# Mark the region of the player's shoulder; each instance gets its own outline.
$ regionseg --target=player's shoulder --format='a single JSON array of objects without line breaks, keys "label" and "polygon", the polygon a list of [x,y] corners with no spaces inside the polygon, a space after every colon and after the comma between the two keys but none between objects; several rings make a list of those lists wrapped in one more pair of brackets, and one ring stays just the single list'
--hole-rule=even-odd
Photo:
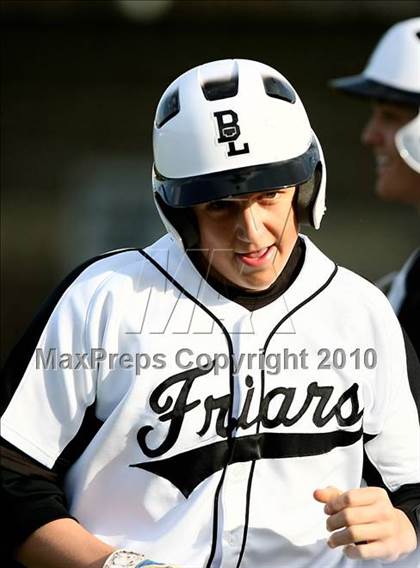
[{"label": "player's shoulder", "polygon": [[386,296],[376,285],[363,276],[343,266],[338,266],[337,277],[337,282],[342,288],[343,293],[351,304],[352,299],[359,304],[364,304],[371,309],[378,311],[383,311],[384,314],[389,313],[393,313],[392,309]]},{"label": "player's shoulder", "polygon": [[52,294],[58,298],[69,295],[78,295],[82,298],[90,295],[108,281],[117,279],[124,273],[134,272],[136,267],[141,261],[140,249],[130,248],[125,248],[106,252],[86,260],[72,270],[58,285]]},{"label": "player's shoulder", "polygon": [[384,295],[376,285],[365,277],[361,275],[353,270],[341,265],[338,265],[338,275],[343,282],[356,287],[361,290],[362,290],[368,294],[373,294],[374,296],[383,297]]},{"label": "player's shoulder", "polygon": [[137,289],[139,283],[147,272],[147,268],[150,264],[148,250],[154,251],[156,246],[160,251],[169,246],[167,235],[146,249],[138,248],[125,248],[109,251],[86,260],[71,271],[56,287],[46,302],[54,306],[66,300],[75,301],[81,305],[90,303],[91,299],[103,293],[108,294],[116,291],[121,294],[129,290]]},{"label": "player's shoulder", "polygon": [[368,312],[372,311],[388,313],[392,313],[392,309],[387,298],[381,290],[374,284],[361,275],[346,267],[338,265],[321,251],[305,236],[305,242],[307,250],[312,258],[316,258],[316,263],[312,263],[312,268],[320,271],[323,266],[326,273],[332,270],[332,266],[336,266],[335,267],[329,288],[330,293],[335,294],[338,302],[345,302],[346,306],[351,307],[358,310],[364,309]]},{"label": "player's shoulder", "polygon": [[140,249],[132,248],[121,248],[103,253],[91,258],[87,259],[77,266],[65,277],[64,281],[70,283],[79,279],[92,279],[96,277],[105,277],[110,273],[124,269],[136,263],[140,260]]},{"label": "player's shoulder", "polygon": [[74,284],[81,284],[92,285],[96,287],[103,282],[125,279],[128,277],[137,277],[145,264],[149,264],[150,255],[157,251],[162,252],[169,249],[170,244],[166,235],[146,248],[123,248],[109,251],[86,260],[70,272],[62,282],[60,286],[65,289]]}]

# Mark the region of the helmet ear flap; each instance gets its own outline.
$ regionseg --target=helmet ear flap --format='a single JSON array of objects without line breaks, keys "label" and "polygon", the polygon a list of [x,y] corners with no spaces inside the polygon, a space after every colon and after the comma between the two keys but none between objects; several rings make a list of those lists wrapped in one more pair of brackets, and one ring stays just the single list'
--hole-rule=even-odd
[{"label": "helmet ear flap", "polygon": [[199,232],[197,220],[194,212],[191,207],[186,207],[178,208],[169,206],[165,203],[160,195],[156,191],[155,197],[162,212],[171,225],[173,226],[181,238],[185,250],[197,248],[199,245]]},{"label": "helmet ear flap", "polygon": [[322,177],[322,167],[321,162],[319,162],[313,174],[309,180],[300,185],[297,189],[294,200],[294,205],[299,223],[309,225],[313,227],[315,226],[314,222],[313,211],[316,199],[320,188]]}]

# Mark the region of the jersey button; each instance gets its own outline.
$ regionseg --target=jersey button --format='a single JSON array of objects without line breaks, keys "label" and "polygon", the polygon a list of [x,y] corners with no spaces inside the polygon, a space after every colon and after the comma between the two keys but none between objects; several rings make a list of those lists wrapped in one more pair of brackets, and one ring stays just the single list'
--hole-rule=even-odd
[{"label": "jersey button", "polygon": [[235,546],[236,544],[236,538],[234,533],[233,532],[229,532],[228,535],[228,539],[227,539],[230,546]]}]

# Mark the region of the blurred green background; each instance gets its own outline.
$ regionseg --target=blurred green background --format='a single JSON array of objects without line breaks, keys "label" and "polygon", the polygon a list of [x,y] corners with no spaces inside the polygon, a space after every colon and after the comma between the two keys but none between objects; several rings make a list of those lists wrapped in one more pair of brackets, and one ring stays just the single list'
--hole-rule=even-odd
[{"label": "blurred green background", "polygon": [[326,84],[330,78],[360,72],[381,34],[396,21],[420,14],[420,1],[192,0],[118,0],[16,0],[1,2],[2,111],[1,180],[2,191],[1,228],[2,232],[1,315],[2,360],[21,334],[42,302],[56,285],[76,264],[103,251],[128,246],[146,246],[164,231],[152,203],[150,176],[152,161],[151,131],[155,106],[166,86],[182,71],[209,60],[232,57],[256,59],[278,68],[297,87],[325,151],[328,172],[327,213],[320,231],[304,230],[334,259],[373,280],[399,267],[419,241],[419,218],[414,209],[380,202],[373,194],[374,166],[370,152],[359,145],[360,131],[369,113],[368,104],[331,93]]}]

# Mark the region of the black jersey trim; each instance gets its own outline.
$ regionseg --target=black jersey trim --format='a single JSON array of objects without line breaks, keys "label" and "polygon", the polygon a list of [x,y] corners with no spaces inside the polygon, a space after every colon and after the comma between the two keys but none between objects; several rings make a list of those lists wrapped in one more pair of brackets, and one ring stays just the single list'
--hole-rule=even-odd
[{"label": "black jersey trim", "polygon": [[[269,335],[264,345],[263,350],[264,358],[269,344],[273,336],[283,323],[299,310],[311,301],[328,287],[338,272],[338,266],[334,263],[334,268],[331,274],[321,287],[295,307],[282,318],[273,329]],[[236,568],[240,568],[240,564],[244,554],[248,531],[248,524],[250,513],[250,509],[252,485],[252,481],[255,469],[256,468],[252,466],[249,476],[247,495],[246,512],[245,516],[246,520],[243,532],[243,537],[241,549],[238,562]],[[265,385],[265,373],[263,368],[261,371],[261,395],[260,406],[264,397]],[[260,427],[260,423],[257,426],[257,433],[259,433]]]},{"label": "black jersey trim", "polygon": [[368,442],[376,437],[375,435],[371,435],[364,433],[363,438],[363,464],[362,477],[365,482],[368,486],[386,488],[385,484],[379,472],[373,464],[370,459],[366,451],[365,446]]},{"label": "black jersey trim", "polygon": [[247,489],[246,496],[246,503],[245,520],[241,548],[236,566],[236,568],[239,568],[243,558],[245,550],[247,540],[249,524],[250,511],[250,507],[249,505],[251,500],[252,482],[255,468],[256,464],[256,460],[253,460],[250,471],[248,479]]},{"label": "black jersey trim", "polygon": [[[276,325],[272,330],[268,336],[266,340],[262,350],[264,357],[265,357],[268,346],[272,338],[279,328],[295,313],[303,307],[310,302],[328,287],[336,275],[338,271],[338,266],[334,263],[334,268],[332,272],[328,278],[320,288],[319,288],[307,298],[288,312]],[[260,403],[261,405],[264,397],[265,385],[265,371],[263,368],[261,371],[261,395]],[[257,432],[259,432],[260,424],[258,424],[257,428]]]},{"label": "black jersey trim", "polygon": [[[252,462],[253,471],[256,461],[264,459],[278,459],[313,456],[325,454],[337,447],[343,447],[351,445],[359,441],[363,434],[362,428],[356,431],[338,430],[330,432],[299,433],[269,432],[236,437],[233,444],[229,443],[229,439],[223,440],[180,453],[168,458],[135,464],[131,465],[169,480],[187,499],[200,483],[218,471],[222,470],[226,464],[243,463]],[[251,486],[248,482],[248,494]],[[188,471],[188,476],[184,475]]]},{"label": "black jersey trim", "polygon": [[140,254],[150,262],[160,272],[184,295],[203,310],[208,315],[212,318],[222,331],[227,341],[229,353],[229,387],[232,394],[228,412],[228,437],[226,442],[228,445],[228,453],[226,461],[223,467],[223,471],[215,492],[213,512],[213,528],[212,543],[209,558],[205,568],[210,568],[216,551],[218,527],[218,515],[219,499],[221,490],[229,463],[233,453],[234,447],[232,434],[233,432],[233,401],[234,385],[233,378],[234,374],[233,365],[233,345],[229,334],[222,322],[204,305],[196,298],[191,294],[154,259],[142,249],[137,249]]}]

